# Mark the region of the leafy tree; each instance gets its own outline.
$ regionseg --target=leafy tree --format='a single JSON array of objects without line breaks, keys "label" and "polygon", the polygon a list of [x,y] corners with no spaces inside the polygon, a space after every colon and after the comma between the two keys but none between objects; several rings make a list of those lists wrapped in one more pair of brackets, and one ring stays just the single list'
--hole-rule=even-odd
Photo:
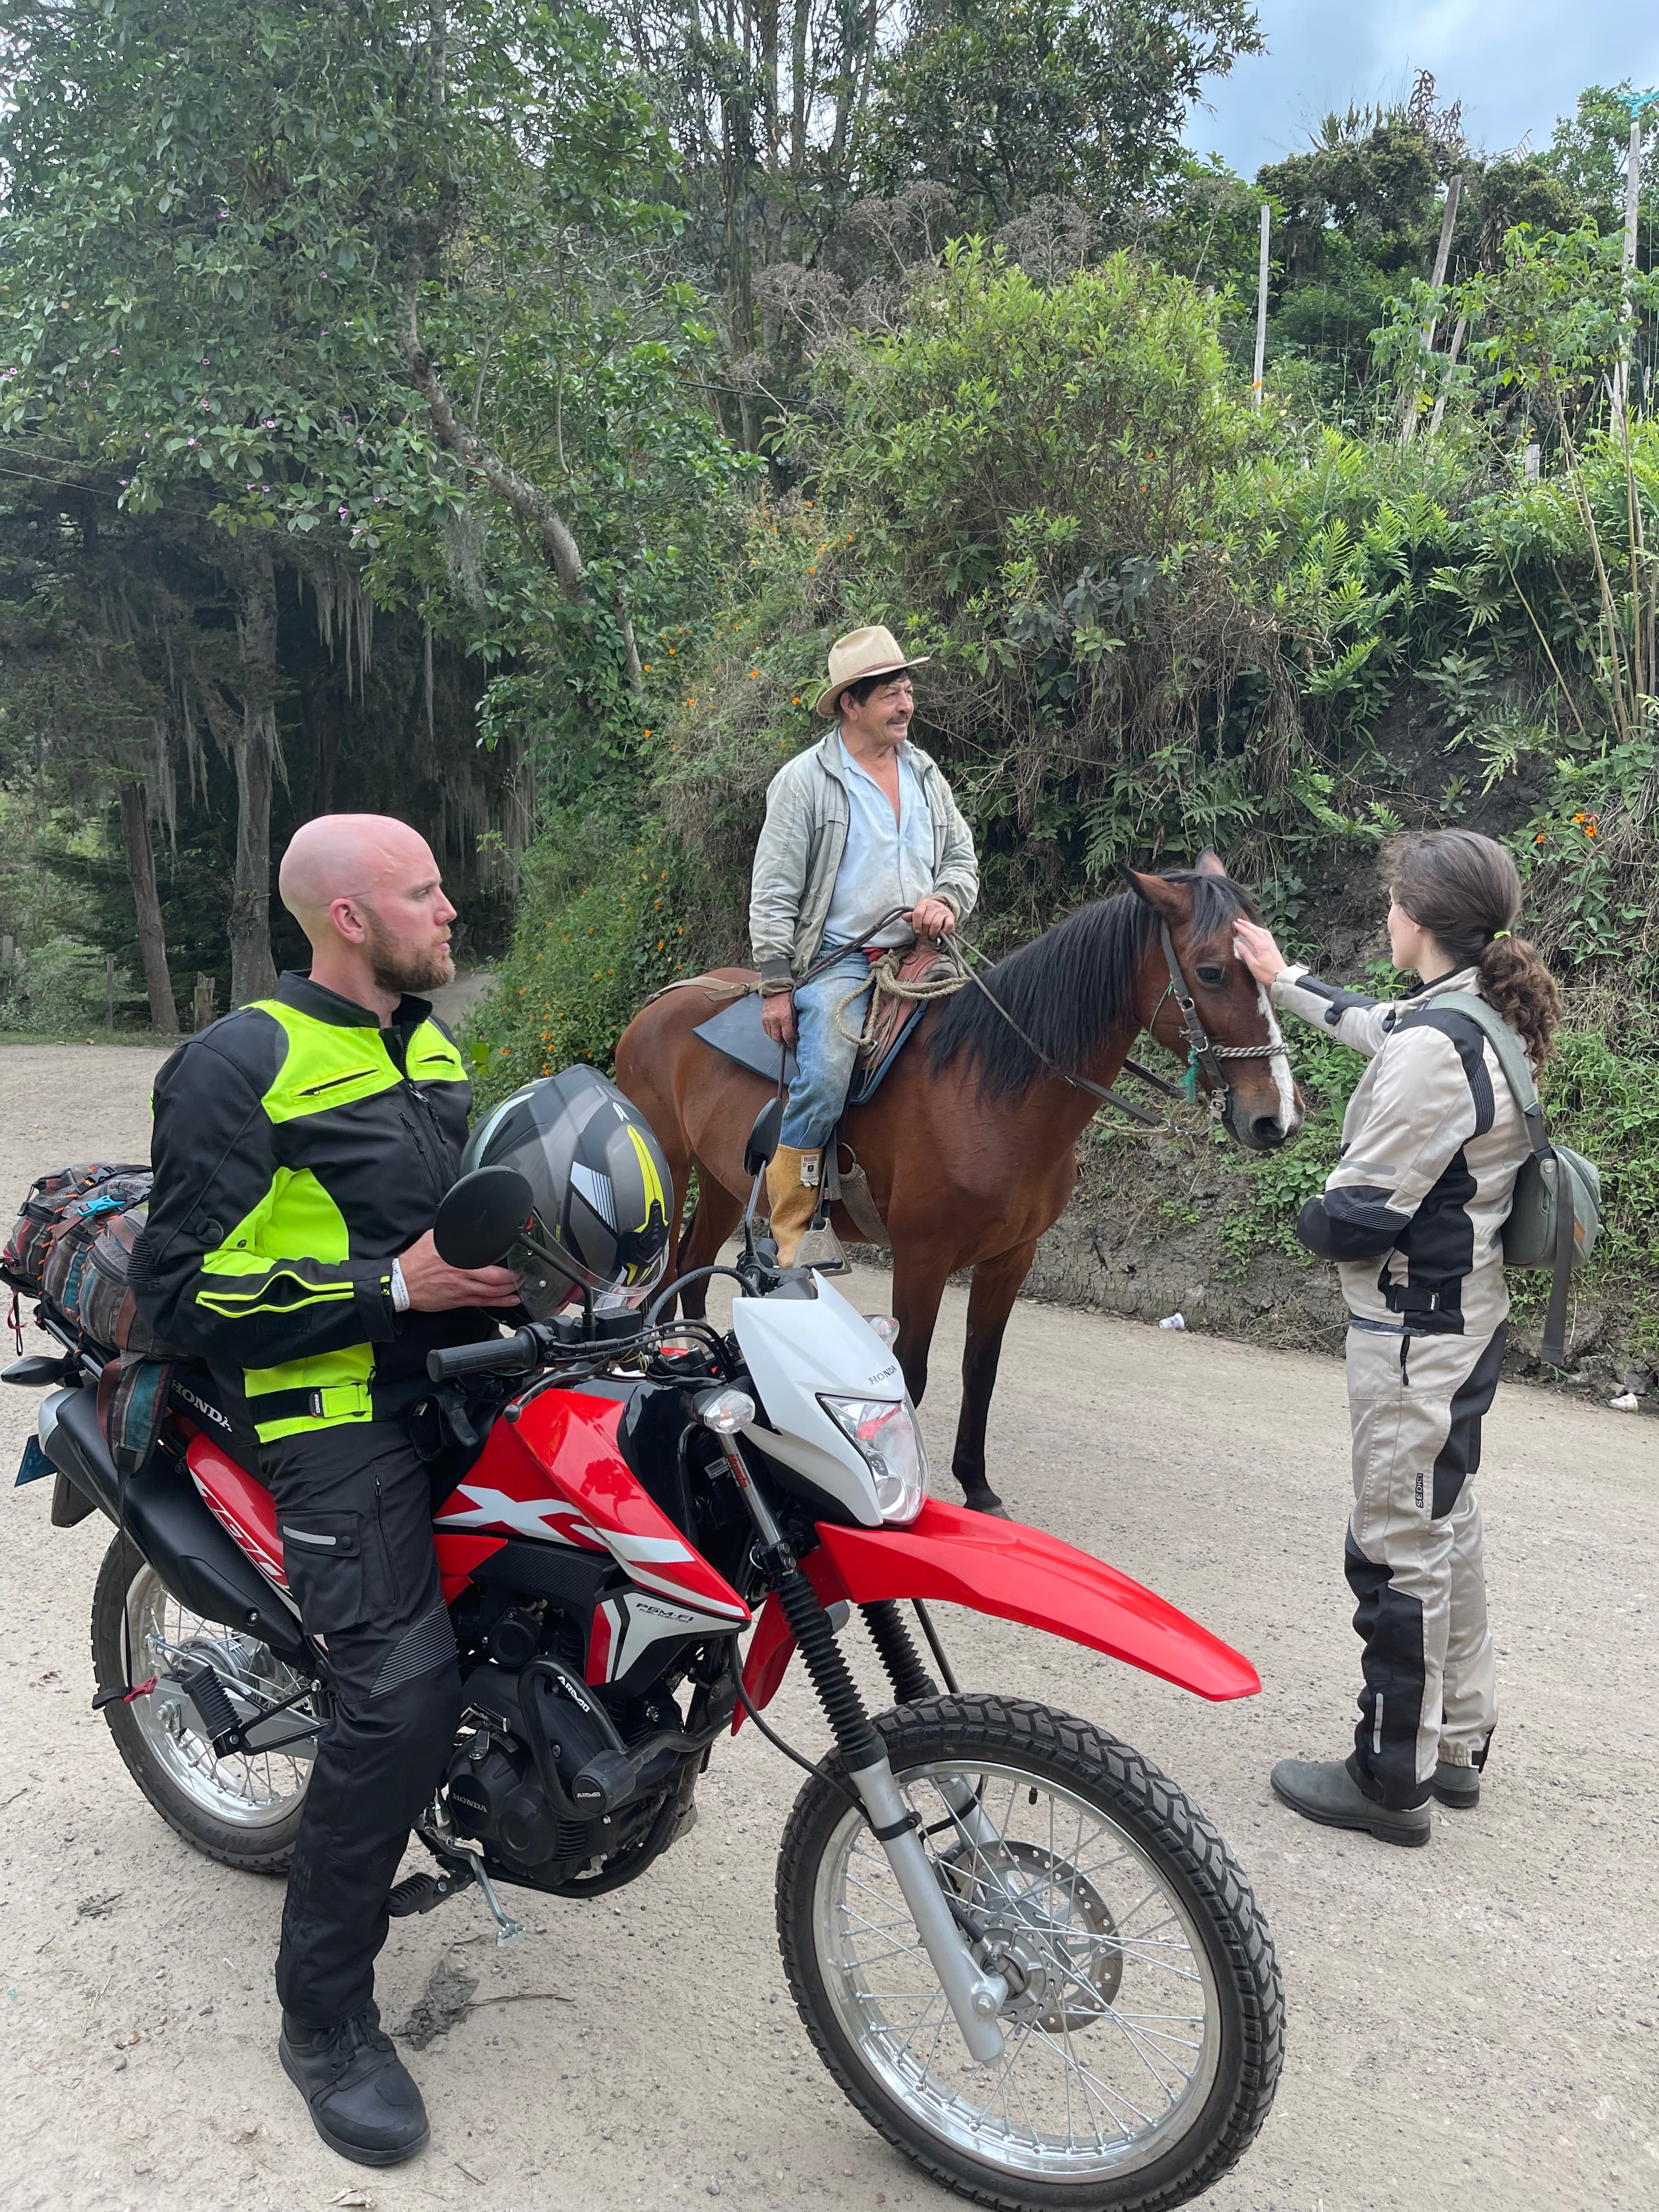
[{"label": "leafy tree", "polygon": [[1182,167],[1179,131],[1205,78],[1227,73],[1237,58],[1261,51],[1264,43],[1249,0],[912,0],[901,33],[876,70],[880,100],[872,121],[870,173],[885,190],[921,175],[944,186],[969,226],[991,228],[1025,211],[1042,195],[1073,198],[1097,217],[1120,221],[1133,201]]},{"label": "leafy tree", "polygon": [[[548,633],[588,714],[613,714],[639,664],[632,641],[634,599],[680,586],[673,556],[644,536],[662,514],[638,496],[606,431],[631,396],[645,436],[682,451],[696,500],[720,471],[720,437],[687,372],[699,340],[693,303],[672,288],[629,288],[617,252],[641,249],[662,216],[660,148],[595,18],[532,0],[267,3],[180,0],[4,0],[0,27],[15,62],[14,103],[0,125],[9,254],[0,284],[0,438],[58,474],[101,471],[131,514],[167,513],[196,534],[195,559],[217,574],[234,604],[239,839],[230,926],[236,999],[269,985],[270,809],[277,777],[278,574],[298,566],[361,574],[386,604],[419,595],[428,616],[497,655]],[[437,592],[445,530],[480,506],[507,516],[495,595]],[[550,354],[562,394],[547,440],[542,364]]]}]

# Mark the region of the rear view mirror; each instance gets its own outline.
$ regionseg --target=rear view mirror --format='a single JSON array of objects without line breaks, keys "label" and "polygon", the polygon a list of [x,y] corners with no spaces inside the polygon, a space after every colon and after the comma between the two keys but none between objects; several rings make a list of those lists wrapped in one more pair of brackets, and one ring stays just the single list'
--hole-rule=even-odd
[{"label": "rear view mirror", "polygon": [[751,1176],[758,1175],[769,1164],[778,1147],[783,1113],[783,1098],[774,1095],[757,1115],[747,1139],[744,1159],[744,1172]]},{"label": "rear view mirror", "polygon": [[451,1267],[471,1270],[499,1264],[518,1239],[533,1212],[533,1195],[527,1180],[515,1170],[501,1164],[476,1170],[456,1182],[441,1202],[434,1225],[434,1241],[440,1257]]}]

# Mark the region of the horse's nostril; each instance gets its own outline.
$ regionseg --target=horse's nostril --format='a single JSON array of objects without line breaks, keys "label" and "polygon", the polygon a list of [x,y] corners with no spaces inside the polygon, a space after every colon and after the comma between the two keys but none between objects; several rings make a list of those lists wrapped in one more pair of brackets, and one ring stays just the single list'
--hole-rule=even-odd
[{"label": "horse's nostril", "polygon": [[1255,1117],[1250,1125],[1252,1142],[1257,1146],[1265,1149],[1279,1146],[1285,1142],[1285,1132],[1275,1116],[1264,1115]]}]

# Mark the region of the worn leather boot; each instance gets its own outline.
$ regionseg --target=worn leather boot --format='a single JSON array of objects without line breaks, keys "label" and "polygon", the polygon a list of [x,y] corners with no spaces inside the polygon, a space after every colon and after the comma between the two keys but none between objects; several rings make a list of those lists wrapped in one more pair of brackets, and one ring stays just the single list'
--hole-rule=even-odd
[{"label": "worn leather boot", "polygon": [[283,2014],[278,2054],[285,2071],[307,2100],[316,2130],[328,2147],[349,2160],[368,2166],[388,2166],[411,2158],[426,2145],[430,2132],[420,2092],[379,2025],[379,2009],[372,2004],[334,2029],[310,2029]]},{"label": "worn leather boot", "polygon": [[1320,1824],[1364,1832],[1381,1840],[1407,1847],[1427,1844],[1432,1829],[1428,1805],[1407,1808],[1389,1808],[1368,1797],[1353,1778],[1347,1761],[1307,1762],[1288,1759],[1279,1762],[1272,1771],[1272,1785],[1276,1795],[1299,1814]]},{"label": "worn leather boot", "polygon": [[[817,1178],[822,1156],[820,1150],[805,1151],[780,1145],[768,1167],[767,1187],[771,1228],[781,1267],[793,1267],[801,1239],[817,1207],[818,1197]],[[810,1184],[804,1179],[810,1167],[811,1176]]]},{"label": "worn leather boot", "polygon": [[1469,1765],[1455,1765],[1443,1759],[1437,1762],[1432,1786],[1434,1796],[1442,1804],[1454,1809],[1469,1809],[1477,1806],[1480,1796],[1481,1773],[1480,1770]]}]

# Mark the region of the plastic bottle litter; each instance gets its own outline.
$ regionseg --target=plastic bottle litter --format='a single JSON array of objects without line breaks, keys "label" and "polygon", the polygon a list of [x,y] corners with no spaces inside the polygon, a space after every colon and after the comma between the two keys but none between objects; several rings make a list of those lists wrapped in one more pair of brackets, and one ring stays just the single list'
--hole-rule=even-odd
[{"label": "plastic bottle litter", "polygon": [[1159,1320],[1158,1326],[1162,1329],[1167,1330],[1183,1331],[1187,1328],[1184,1316],[1179,1310],[1173,1314]]},{"label": "plastic bottle litter", "polygon": [[1609,1401],[1611,1409],[1633,1413],[1639,1410],[1638,1399],[1633,1393],[1626,1392]]}]

